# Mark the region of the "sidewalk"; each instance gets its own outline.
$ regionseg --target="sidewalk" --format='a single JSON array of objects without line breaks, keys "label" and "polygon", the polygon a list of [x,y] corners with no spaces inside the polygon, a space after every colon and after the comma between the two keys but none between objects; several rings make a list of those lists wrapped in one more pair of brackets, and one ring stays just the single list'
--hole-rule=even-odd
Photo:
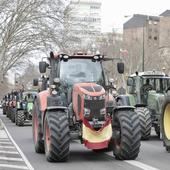
[{"label": "sidewalk", "polygon": [[1,119],[0,120],[0,170],[28,170],[30,169],[25,162],[24,158],[23,160],[23,155],[21,154],[19,149],[16,147],[18,147],[13,140],[3,123]]}]

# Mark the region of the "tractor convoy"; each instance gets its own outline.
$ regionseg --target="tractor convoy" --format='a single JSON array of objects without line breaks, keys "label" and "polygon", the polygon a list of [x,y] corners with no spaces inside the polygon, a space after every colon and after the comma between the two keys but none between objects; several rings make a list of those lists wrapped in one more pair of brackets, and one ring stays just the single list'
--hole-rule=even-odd
[{"label": "tractor convoy", "polygon": [[[133,106],[123,105],[118,105],[117,99],[112,96],[110,92],[114,88],[111,82],[109,82],[108,78],[103,68],[103,63],[112,60],[101,55],[88,55],[80,54],[68,55],[64,54],[54,55],[52,51],[50,54],[49,63],[43,61],[39,63],[39,69],[41,74],[45,73],[48,67],[50,71],[48,78],[43,76],[44,81],[42,81],[41,86],[48,87],[38,94],[34,102],[33,115],[33,135],[35,150],[38,153],[45,152],[46,159],[51,162],[59,162],[68,160],[69,156],[70,140],[79,140],[86,148],[96,151],[113,150],[113,153],[116,159],[122,160],[131,159],[135,159],[138,155],[140,147],[140,141],[141,137],[139,119],[135,111]],[[121,75],[124,71],[124,64],[120,61],[117,65],[118,71]],[[49,88],[47,85],[48,82]]]},{"label": "tractor convoy", "polygon": [[26,121],[31,121],[32,119],[32,114],[33,102],[35,97],[37,93],[38,92],[32,91],[28,91],[16,90],[14,91],[13,91],[4,96],[3,100],[3,104],[2,106],[3,110],[3,114],[7,114],[5,115],[14,123],[18,126],[23,126]]},{"label": "tractor convoy", "polygon": [[[39,62],[39,70],[41,74],[41,78],[33,80],[33,85],[39,88],[35,90],[14,90],[10,93],[4,96],[2,104],[3,114],[7,116],[14,123],[18,126],[23,126],[27,121],[32,122],[32,128],[34,147],[36,153],[45,153],[47,161],[52,162],[59,162],[68,161],[70,153],[70,145],[72,140],[78,140],[87,148],[95,152],[101,152],[112,151],[115,158],[119,160],[133,160],[137,158],[140,150],[140,143],[141,139],[146,140],[150,138],[152,126],[156,133],[163,141],[166,150],[170,152],[170,78],[162,72],[157,71],[137,72],[131,75],[127,79],[127,92],[119,94],[115,87],[114,81],[107,76],[103,63],[111,61],[117,61],[117,70],[119,74],[124,74],[124,64],[120,58],[109,58],[102,55],[89,55],[81,53],[77,53],[72,55],[62,54],[55,55],[52,51],[48,60]],[[47,74],[47,69],[49,70]]]}]

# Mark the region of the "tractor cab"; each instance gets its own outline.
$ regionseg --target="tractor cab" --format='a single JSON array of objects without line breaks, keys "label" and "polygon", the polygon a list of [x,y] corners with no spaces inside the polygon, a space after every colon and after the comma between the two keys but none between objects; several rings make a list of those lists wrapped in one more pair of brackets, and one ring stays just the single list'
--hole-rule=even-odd
[{"label": "tractor cab", "polygon": [[147,71],[145,72],[141,72],[137,74],[134,74],[128,77],[127,83],[128,89],[128,93],[134,96],[136,102],[136,106],[137,108],[142,107],[149,109],[152,125],[154,127],[157,134],[158,135],[160,135],[160,116],[162,107],[165,99],[165,95],[169,89],[170,87],[170,77],[169,77],[162,72],[158,71]]},{"label": "tractor cab", "polygon": [[144,72],[137,74],[139,75],[134,74],[128,77],[127,83],[128,89],[128,93],[134,95],[136,100],[136,104],[142,104],[147,105],[150,94],[165,94],[168,89],[170,86],[170,77],[167,76],[163,73],[162,72],[148,71],[149,72]]},{"label": "tractor cab", "polygon": [[[91,84],[89,83],[94,83],[103,87],[106,89],[106,86],[108,86],[109,82],[103,67],[103,62],[106,61],[110,61],[114,59],[106,58],[101,55],[90,55],[79,53],[69,56],[65,54],[60,54],[56,56],[52,53],[51,54],[49,60],[50,65],[45,62],[40,62],[39,68],[41,73],[42,73],[46,72],[46,68],[50,67],[51,71],[49,79],[50,85],[52,85],[59,86],[58,90],[64,92],[67,97],[67,101],[65,102],[68,106],[71,102],[73,97],[72,96],[73,89],[75,85],[75,84],[82,83],[86,83],[87,87],[85,87],[91,89]],[[122,62],[118,62],[117,65],[118,72],[122,74],[124,71],[124,65]],[[96,90],[94,90],[93,87],[91,92]]]}]

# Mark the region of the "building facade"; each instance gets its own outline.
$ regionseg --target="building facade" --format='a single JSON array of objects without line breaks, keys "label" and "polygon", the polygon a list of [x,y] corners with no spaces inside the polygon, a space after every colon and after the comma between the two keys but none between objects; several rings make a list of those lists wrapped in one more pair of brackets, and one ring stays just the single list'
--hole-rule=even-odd
[{"label": "building facade", "polygon": [[97,36],[100,35],[101,31],[101,4],[102,6],[101,0],[71,0],[70,5],[71,3],[71,22],[73,23],[72,32],[82,39],[85,44],[92,38]]},{"label": "building facade", "polygon": [[154,62],[149,62],[153,59],[154,59],[155,63],[158,58],[158,53],[157,51],[159,47],[159,21],[159,17],[155,16],[149,16],[145,15],[135,14],[132,18],[125,23],[123,27],[123,36],[124,48],[128,50],[129,58],[128,57],[129,65],[129,71],[130,73],[136,71],[136,70],[141,71],[148,69],[152,69],[155,68]]},{"label": "building facade", "polygon": [[124,49],[125,47],[128,51],[129,55],[128,61],[129,67],[129,72],[133,72],[137,70],[141,72],[143,63],[144,63],[144,69],[147,70],[160,70],[164,67],[167,69],[166,73],[170,73],[170,64],[169,66],[170,60],[170,10],[167,10],[158,16],[151,16],[136,14],[124,24],[123,33]]}]

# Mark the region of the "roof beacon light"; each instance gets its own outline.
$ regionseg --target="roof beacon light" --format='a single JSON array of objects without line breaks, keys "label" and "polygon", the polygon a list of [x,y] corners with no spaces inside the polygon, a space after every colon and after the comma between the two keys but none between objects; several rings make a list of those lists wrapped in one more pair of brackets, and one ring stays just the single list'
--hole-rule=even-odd
[{"label": "roof beacon light", "polygon": [[63,58],[63,59],[67,59],[66,60],[70,57],[68,55],[64,55]]},{"label": "roof beacon light", "polygon": [[96,60],[100,59],[99,58],[99,56],[95,55],[94,58]]}]

